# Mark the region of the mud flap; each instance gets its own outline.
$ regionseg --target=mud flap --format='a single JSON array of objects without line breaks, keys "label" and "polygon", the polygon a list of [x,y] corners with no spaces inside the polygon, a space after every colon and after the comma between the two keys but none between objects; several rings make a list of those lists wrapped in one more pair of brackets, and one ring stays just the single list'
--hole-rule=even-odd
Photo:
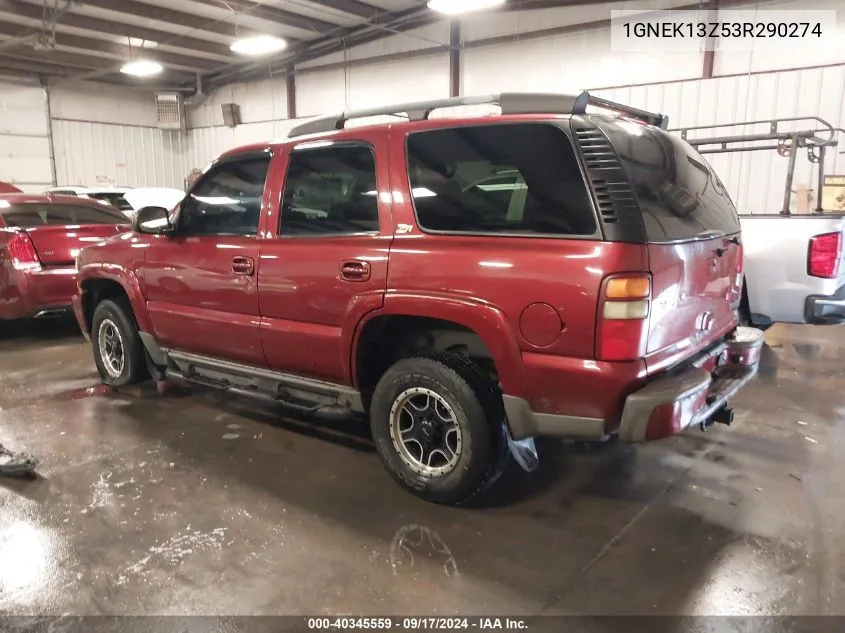
[{"label": "mud flap", "polygon": [[508,429],[507,436],[508,444],[511,455],[522,469],[527,472],[532,472],[538,468],[539,460],[533,436],[519,440],[514,440]]}]

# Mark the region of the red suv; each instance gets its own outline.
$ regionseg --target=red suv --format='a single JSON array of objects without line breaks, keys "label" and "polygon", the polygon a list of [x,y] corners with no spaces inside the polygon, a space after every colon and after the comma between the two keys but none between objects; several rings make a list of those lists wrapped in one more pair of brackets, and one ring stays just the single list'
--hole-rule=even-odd
[{"label": "red suv", "polygon": [[[316,417],[344,418],[367,412],[379,455],[399,483],[422,498],[445,503],[462,503],[489,485],[500,473],[509,451],[530,468],[535,436],[601,441],[617,433],[625,441],[657,440],[685,429],[733,419],[725,401],[755,374],[762,340],[758,331],[737,327],[742,273],[740,226],[732,201],[708,163],[684,141],[664,131],[667,118],[582,94],[572,96],[517,94],[417,103],[319,118],[294,127],[287,140],[235,148],[214,161],[174,211],[151,207],[139,211],[134,232],[85,249],[79,257],[79,291],[74,308],[83,331],[90,333],[96,364],[105,383],[120,385],[167,376],[274,402]],[[498,105],[502,114],[466,118],[430,118],[437,108],[485,104]],[[346,126],[347,120],[400,114],[392,123]]]}]

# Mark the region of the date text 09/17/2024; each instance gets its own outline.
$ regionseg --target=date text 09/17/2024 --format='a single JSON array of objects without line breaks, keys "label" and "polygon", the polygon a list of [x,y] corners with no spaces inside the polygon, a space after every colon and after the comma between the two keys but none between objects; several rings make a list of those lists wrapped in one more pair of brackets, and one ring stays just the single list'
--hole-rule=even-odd
[{"label": "date text 09/17/2024", "polygon": [[350,630],[386,630],[409,631],[452,631],[475,630],[527,630],[528,626],[525,620],[517,618],[505,617],[405,617],[399,618],[357,617],[319,617],[306,619],[308,630],[317,631]]}]

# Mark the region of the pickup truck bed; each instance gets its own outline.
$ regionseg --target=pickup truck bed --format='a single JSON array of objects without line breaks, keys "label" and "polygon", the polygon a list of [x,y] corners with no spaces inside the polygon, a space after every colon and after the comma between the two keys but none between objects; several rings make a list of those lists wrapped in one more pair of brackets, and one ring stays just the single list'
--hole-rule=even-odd
[{"label": "pickup truck bed", "polygon": [[[745,286],[752,322],[831,323],[845,321],[845,267],[841,261],[845,215],[830,213],[783,216],[779,214],[741,216],[745,262]],[[821,277],[811,274],[810,260],[813,247],[812,240],[818,236],[832,236],[839,234],[839,265],[833,276]]]}]

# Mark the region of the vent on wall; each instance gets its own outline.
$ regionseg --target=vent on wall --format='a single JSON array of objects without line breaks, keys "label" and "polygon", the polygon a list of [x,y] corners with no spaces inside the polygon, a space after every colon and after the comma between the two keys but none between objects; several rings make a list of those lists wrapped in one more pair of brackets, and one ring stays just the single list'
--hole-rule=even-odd
[{"label": "vent on wall", "polygon": [[239,104],[234,103],[221,104],[222,115],[224,123],[228,127],[233,128],[242,123]]},{"label": "vent on wall", "polygon": [[157,124],[159,129],[176,130],[184,130],[186,126],[182,96],[178,93],[157,93],[155,96]]}]

